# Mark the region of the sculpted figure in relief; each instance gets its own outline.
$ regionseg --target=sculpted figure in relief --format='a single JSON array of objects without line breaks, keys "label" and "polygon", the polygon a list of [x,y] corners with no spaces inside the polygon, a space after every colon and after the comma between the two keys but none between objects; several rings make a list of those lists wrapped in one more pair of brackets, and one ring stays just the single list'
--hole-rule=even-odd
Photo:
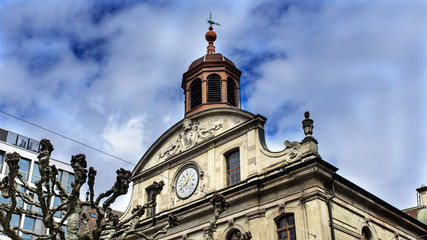
[{"label": "sculpted figure in relief", "polygon": [[194,146],[198,143],[205,140],[215,136],[214,132],[222,128],[222,124],[218,124],[213,126],[208,127],[204,126],[199,128],[199,124],[197,121],[193,121],[187,118],[183,122],[182,128],[179,134],[169,146],[162,150],[159,154],[159,158],[168,157],[172,156],[188,149]]}]

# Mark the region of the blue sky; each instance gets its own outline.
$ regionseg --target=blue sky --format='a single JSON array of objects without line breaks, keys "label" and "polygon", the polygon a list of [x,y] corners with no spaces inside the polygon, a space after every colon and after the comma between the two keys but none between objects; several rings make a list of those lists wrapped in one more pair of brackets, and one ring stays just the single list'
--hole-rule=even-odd
[{"label": "blue sky", "polygon": [[[272,150],[282,150],[284,140],[300,140],[304,137],[301,126],[304,111],[309,110],[315,123],[314,134],[318,141],[321,157],[340,168],[338,173],[400,209],[416,205],[415,188],[427,183],[427,127],[425,122],[427,118],[426,79],[427,74],[426,1],[169,1],[48,1],[5,1],[0,4],[0,109],[132,162],[136,163],[150,145],[165,131],[184,116],[183,93],[180,87],[183,74],[192,61],[205,54],[207,45],[204,36],[208,28],[206,21],[210,11],[221,26],[215,28],[218,38],[215,44],[217,50],[233,61],[243,72],[241,80],[243,109],[267,117],[267,143]],[[90,165],[98,169],[97,192],[103,191],[114,183],[115,169],[122,167],[133,169],[129,165],[4,115],[0,115],[0,127],[35,139],[50,138],[55,147],[54,158],[68,162],[72,154],[85,153]],[[124,209],[128,201],[124,198],[115,207]]]}]

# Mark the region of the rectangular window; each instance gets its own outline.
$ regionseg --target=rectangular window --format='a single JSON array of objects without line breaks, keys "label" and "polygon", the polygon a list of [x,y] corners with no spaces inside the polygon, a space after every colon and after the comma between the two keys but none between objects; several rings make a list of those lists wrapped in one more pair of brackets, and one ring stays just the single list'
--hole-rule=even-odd
[{"label": "rectangular window", "polygon": [[[57,179],[62,185],[62,182],[63,170],[58,169]],[[55,189],[59,189],[58,188],[55,184]],[[53,182],[52,184],[54,184]]]},{"label": "rectangular window", "polygon": [[35,140],[31,139],[29,139],[28,145],[28,149],[32,151],[37,152],[39,151],[39,142]]},{"label": "rectangular window", "polygon": [[294,215],[287,215],[276,220],[277,230],[278,239],[281,240],[296,240],[295,223]]},{"label": "rectangular window", "polygon": [[27,148],[28,143],[29,139],[29,138],[19,135],[18,136],[17,144],[16,145],[23,148]]},{"label": "rectangular window", "polygon": [[[59,207],[57,206],[61,205],[61,198],[58,196],[54,196],[54,200],[53,205],[54,208]],[[57,211],[56,213],[55,211],[54,217],[59,218],[61,218],[62,213],[60,212],[62,211]]]},{"label": "rectangular window", "polygon": [[[24,203],[22,199],[22,198],[17,195],[16,198],[17,203],[17,207],[21,207],[22,208]],[[20,192],[23,193],[26,191],[25,187],[22,185],[18,185],[20,189]]]},{"label": "rectangular window", "polygon": [[[153,193],[153,188],[148,187],[146,191],[147,191],[147,202],[149,202],[156,199],[155,198],[155,197]],[[155,215],[155,207],[151,207],[153,208],[148,208],[147,211],[147,217],[150,217]]]},{"label": "rectangular window", "polygon": [[68,176],[66,188],[66,192],[69,193],[73,192],[72,191],[72,187],[71,185],[74,180],[74,174],[69,173]]},{"label": "rectangular window", "polygon": [[236,184],[240,182],[240,163],[239,150],[238,150],[226,155],[226,164],[227,169],[226,173],[227,177],[227,186],[231,186]]},{"label": "rectangular window", "polygon": [[39,163],[35,162],[33,168],[32,176],[31,181],[32,183],[36,183],[34,182],[41,180],[41,176],[39,168]]},{"label": "rectangular window", "polygon": [[17,143],[17,139],[18,135],[12,132],[8,132],[6,142],[11,144],[16,145]]},{"label": "rectangular window", "polygon": [[20,157],[19,164],[19,171],[22,175],[24,179],[28,181],[30,165],[31,161],[27,159],[21,158]]},{"label": "rectangular window", "polygon": [[[27,216],[26,216],[24,220],[24,224],[23,229],[34,232],[35,218]],[[33,235],[31,234],[22,234],[22,238],[25,239],[31,240]]]},{"label": "rectangular window", "polygon": [[18,227],[20,226],[21,216],[20,214],[12,214],[10,225],[12,227]]}]

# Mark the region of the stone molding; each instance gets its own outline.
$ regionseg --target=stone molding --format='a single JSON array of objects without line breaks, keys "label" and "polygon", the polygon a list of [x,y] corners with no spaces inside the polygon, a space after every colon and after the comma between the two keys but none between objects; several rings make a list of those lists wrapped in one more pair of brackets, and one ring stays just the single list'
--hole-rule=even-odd
[{"label": "stone molding", "polygon": [[259,218],[265,217],[266,210],[264,209],[259,209],[255,211],[253,211],[251,212],[246,214],[246,216],[249,221],[254,219]]}]

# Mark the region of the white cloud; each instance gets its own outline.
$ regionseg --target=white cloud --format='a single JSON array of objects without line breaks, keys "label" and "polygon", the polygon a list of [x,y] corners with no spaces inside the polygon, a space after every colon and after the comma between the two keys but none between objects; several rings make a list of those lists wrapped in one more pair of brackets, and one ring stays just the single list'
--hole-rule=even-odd
[{"label": "white cloud", "polygon": [[[241,81],[246,110],[267,116],[267,140],[274,150],[282,148],[284,140],[300,140],[304,137],[300,125],[305,110],[310,110],[315,123],[314,136],[319,140],[321,155],[338,166],[341,174],[400,208],[408,207],[415,204],[415,187],[427,182],[423,169],[427,168],[425,145],[427,130],[423,120],[427,116],[426,81],[426,29],[424,29],[426,5],[423,1],[335,1],[321,2],[299,1],[291,3],[280,1],[214,1],[191,3],[137,3],[124,1],[122,5],[116,3],[85,1],[58,1],[49,0],[41,4],[37,1],[7,1],[0,5],[0,77],[2,85],[0,92],[0,109],[15,114],[77,140],[136,163],[156,138],[184,116],[183,94],[180,88],[182,76],[191,62],[206,53],[204,35],[207,30],[206,20],[212,10],[214,19],[223,25],[214,28],[218,35],[216,49],[235,62],[244,71]],[[33,138],[50,137],[55,145],[54,157],[68,161],[71,154],[86,153],[89,163],[98,170],[97,191],[103,191],[114,183],[114,170],[120,167],[131,168],[129,165],[53,135],[2,116],[0,127],[15,131]],[[397,188],[402,194],[397,198],[392,196]],[[380,170],[386,174],[376,174]]]},{"label": "white cloud", "polygon": [[142,151],[142,146],[139,144],[143,141],[144,121],[145,118],[142,116],[134,116],[128,121],[124,123],[119,123],[116,116],[109,116],[108,122],[103,131],[102,135],[105,140],[104,145],[105,143],[104,149],[108,149],[108,152],[116,156],[121,156],[126,159],[137,159]]}]

